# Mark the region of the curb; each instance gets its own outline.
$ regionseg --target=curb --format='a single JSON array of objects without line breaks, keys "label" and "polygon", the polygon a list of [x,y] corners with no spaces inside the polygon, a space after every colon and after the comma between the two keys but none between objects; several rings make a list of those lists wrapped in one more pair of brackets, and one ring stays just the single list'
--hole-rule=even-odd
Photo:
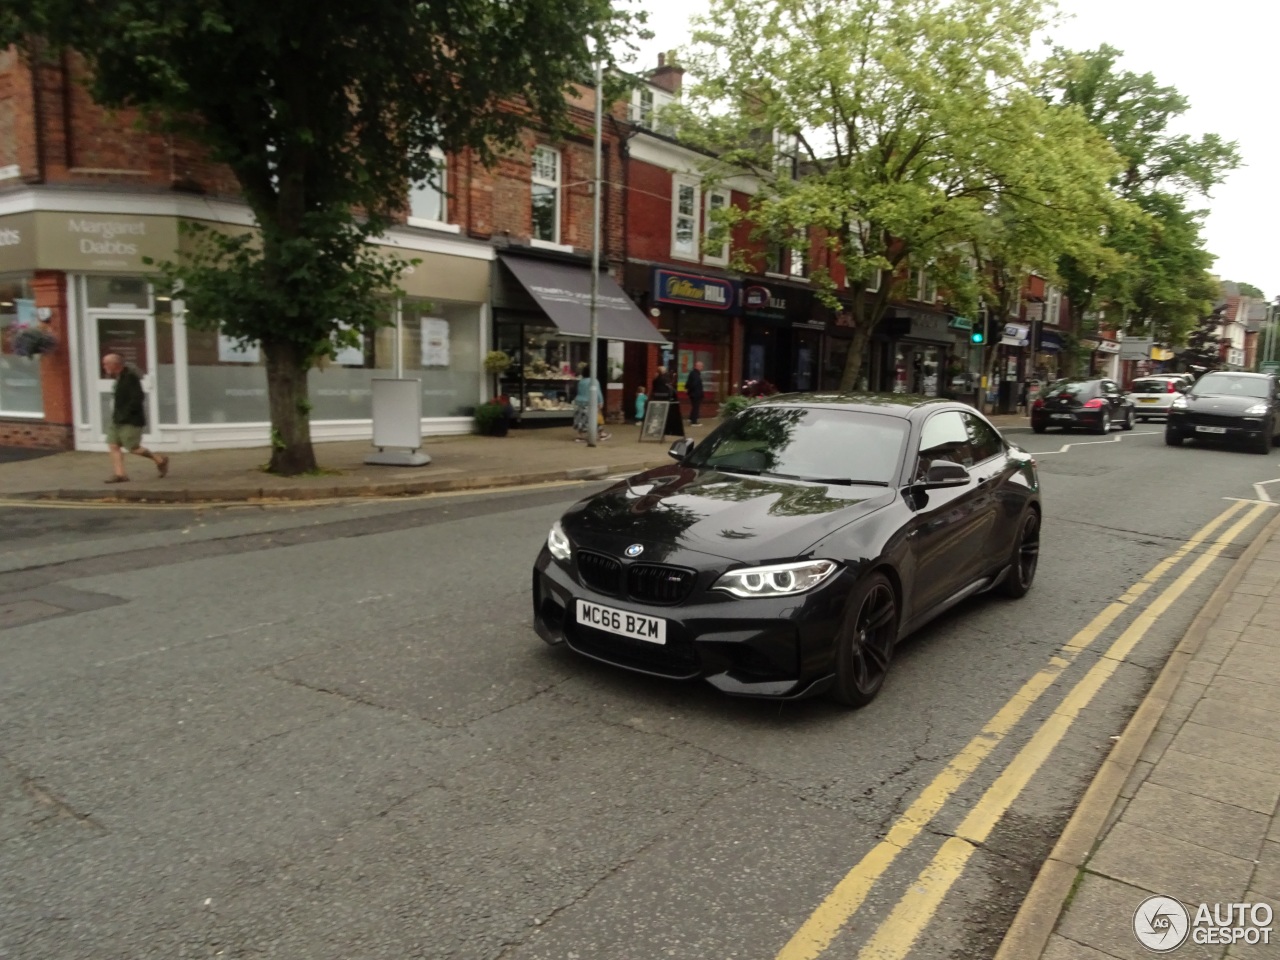
[{"label": "curb", "polygon": [[616,474],[633,474],[662,465],[663,461],[653,461],[516,474],[453,476],[418,481],[376,482],[347,485],[338,484],[300,487],[265,488],[249,486],[220,489],[198,488],[103,490],[65,488],[54,491],[10,494],[6,499],[36,503],[53,501],[91,503],[175,504],[188,503],[205,505],[397,497],[409,497],[437,493],[484,490],[543,483],[597,480]]},{"label": "curb", "polygon": [[992,960],[1039,960],[1060,918],[1080,872],[1100,840],[1112,810],[1157,725],[1164,714],[1193,656],[1197,653],[1209,629],[1228,602],[1230,595],[1262,549],[1280,529],[1280,511],[1236,560],[1192,622],[1091,783],[1037,875]]}]

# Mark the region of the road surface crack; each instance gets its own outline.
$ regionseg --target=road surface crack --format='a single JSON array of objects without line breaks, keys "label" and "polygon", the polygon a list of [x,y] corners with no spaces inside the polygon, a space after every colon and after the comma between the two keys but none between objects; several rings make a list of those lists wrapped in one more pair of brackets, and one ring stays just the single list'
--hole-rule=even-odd
[{"label": "road surface crack", "polygon": [[50,821],[68,821],[103,834],[108,832],[105,826],[91,816],[76,809],[65,799],[52,792],[42,785],[41,778],[27,774],[6,757],[0,755],[0,762],[25,793],[38,805],[49,812],[49,816],[33,820],[31,825],[37,827]]}]

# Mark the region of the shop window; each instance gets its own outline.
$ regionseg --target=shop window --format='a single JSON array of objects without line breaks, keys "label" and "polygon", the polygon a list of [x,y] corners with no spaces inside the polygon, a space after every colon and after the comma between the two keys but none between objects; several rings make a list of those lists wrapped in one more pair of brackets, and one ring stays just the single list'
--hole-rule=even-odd
[{"label": "shop window", "polygon": [[44,361],[36,357],[19,355],[22,349],[17,340],[20,331],[28,328],[39,329],[40,325],[29,280],[24,277],[0,278],[0,414],[24,417],[39,417],[43,415],[43,404],[41,378],[41,365]]},{"label": "shop window", "polygon": [[161,424],[174,425],[179,423],[177,396],[176,371],[174,339],[174,317],[171,300],[167,297],[157,297],[154,305],[156,353],[154,368],[154,387],[158,404],[158,419]]},{"label": "shop window", "polygon": [[[467,416],[480,400],[482,384],[480,345],[480,308],[475,305],[450,304],[409,298],[403,301],[401,308],[401,348],[404,376],[422,381],[422,414],[424,418]],[[376,333],[387,333],[393,337],[395,332],[393,328]]]},{"label": "shop window", "polygon": [[589,344],[587,340],[566,338],[555,327],[547,325],[525,325],[518,321],[502,321],[496,324],[495,347],[513,359],[501,380],[500,389],[510,400],[517,414],[524,418],[550,418],[571,416],[579,378],[578,370],[588,362]]},{"label": "shop window", "polygon": [[240,342],[216,330],[195,328],[188,321],[186,331],[190,420],[192,424],[262,423],[270,421],[265,368],[261,351],[257,344]]},{"label": "shop window", "polygon": [[91,276],[86,278],[86,304],[89,309],[128,309],[149,310],[151,306],[151,285],[147,279],[139,277],[99,277]]},{"label": "shop window", "polygon": [[531,200],[532,208],[532,239],[553,244],[560,243],[561,222],[560,205],[561,173],[561,154],[548,146],[539,146],[533,151]]},{"label": "shop window", "polygon": [[409,223],[416,225],[433,225],[447,222],[447,194],[448,184],[446,158],[441,150],[433,149],[430,156],[437,165],[427,180],[412,186],[409,193]]},{"label": "shop window", "polygon": [[671,250],[672,256],[687,259],[697,259],[699,231],[698,217],[699,209],[699,188],[696,181],[679,177],[673,179],[674,194],[673,201],[672,244]]},{"label": "shop window", "polygon": [[[707,229],[709,233],[716,225],[713,215],[716,211],[728,209],[730,201],[730,193],[726,190],[710,190],[706,196],[707,220]],[[730,254],[730,243],[726,236],[726,241],[712,252],[704,253],[704,261],[709,264],[727,265]]]}]

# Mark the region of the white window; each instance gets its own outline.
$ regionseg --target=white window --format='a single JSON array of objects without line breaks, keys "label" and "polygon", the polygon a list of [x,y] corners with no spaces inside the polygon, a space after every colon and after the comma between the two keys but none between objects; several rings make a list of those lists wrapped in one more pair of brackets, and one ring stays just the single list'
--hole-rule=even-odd
[{"label": "white window", "polygon": [[638,91],[637,100],[637,122],[646,127],[652,128],[653,124],[655,105],[654,91],[648,87],[643,87]]},{"label": "white window", "polygon": [[[714,211],[727,209],[730,203],[730,191],[719,189],[708,191],[706,196],[707,220],[707,229],[710,230],[715,223],[711,215]],[[727,265],[730,253],[730,244],[727,238],[722,246],[714,252],[709,252],[704,255],[705,262],[713,264]]]},{"label": "white window", "polygon": [[937,290],[933,272],[932,265],[922,268],[918,268],[913,271],[913,290],[915,299],[927,303],[934,303],[937,298]]},{"label": "white window", "polygon": [[673,178],[672,229],[672,241],[671,252],[673,257],[697,260],[699,252],[699,186],[696,180],[677,176]]},{"label": "white window", "polygon": [[798,172],[799,146],[799,136],[786,134],[775,130],[774,134],[775,156],[775,172],[780,179],[795,179]]},{"label": "white window", "polygon": [[1060,323],[1061,301],[1061,291],[1051,286],[1048,291],[1046,311],[1044,319],[1045,323],[1052,326],[1056,326]]},{"label": "white window", "polygon": [[437,165],[426,181],[412,186],[409,193],[409,223],[417,225],[433,225],[447,222],[447,173],[445,157],[442,151],[436,149],[431,151],[432,159]]},{"label": "white window", "polygon": [[797,278],[807,278],[809,274],[809,236],[806,229],[789,249],[789,258],[788,271],[791,276]]},{"label": "white window", "polygon": [[782,243],[770,243],[766,245],[765,262],[765,270],[766,274],[785,276],[784,270],[787,264],[788,246]]},{"label": "white window", "polygon": [[532,161],[532,190],[531,195],[532,239],[554,244],[560,243],[561,220],[560,201],[561,177],[561,154],[548,146],[537,146],[534,151]]},{"label": "white window", "polygon": [[876,268],[872,273],[868,280],[865,288],[866,292],[873,293],[879,292],[881,284],[881,279],[882,271]]}]

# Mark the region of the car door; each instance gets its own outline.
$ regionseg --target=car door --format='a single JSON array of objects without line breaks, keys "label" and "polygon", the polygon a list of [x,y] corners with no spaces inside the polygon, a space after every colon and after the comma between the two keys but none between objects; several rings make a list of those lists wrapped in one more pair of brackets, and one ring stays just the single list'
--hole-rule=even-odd
[{"label": "car door", "polygon": [[976,414],[964,413],[964,417],[974,458],[971,474],[979,492],[976,508],[979,515],[975,528],[975,537],[981,545],[975,558],[977,565],[986,570],[999,566],[1011,555],[1021,500],[1010,496],[1006,487],[1015,467],[1008,455],[1004,441],[993,427]]},{"label": "car door", "polygon": [[961,464],[971,473],[967,485],[925,491],[916,489],[912,494],[913,515],[906,534],[912,570],[909,617],[914,617],[942,602],[976,576],[974,572],[981,546],[975,534],[984,521],[983,506],[984,491],[972,476],[973,454],[963,413],[957,409],[934,413],[923,426],[914,463],[917,476],[922,475],[932,460],[945,460]]}]

